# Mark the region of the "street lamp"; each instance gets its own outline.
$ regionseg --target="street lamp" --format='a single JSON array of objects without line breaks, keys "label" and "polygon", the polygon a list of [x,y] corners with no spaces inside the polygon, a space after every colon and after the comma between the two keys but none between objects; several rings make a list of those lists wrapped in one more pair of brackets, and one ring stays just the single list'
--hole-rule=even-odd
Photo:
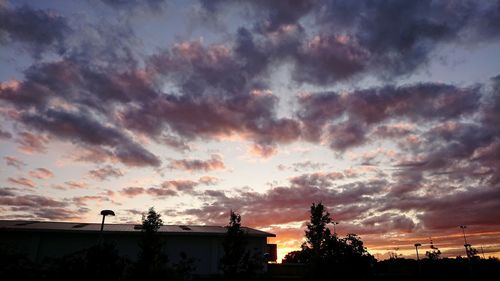
[{"label": "street lamp", "polygon": [[105,217],[109,215],[110,216],[115,216],[115,213],[111,210],[102,210],[100,214],[104,217],[102,219],[101,227],[100,231],[103,232],[104,223],[105,221]]},{"label": "street lamp", "polygon": [[422,246],[421,243],[418,243],[414,244],[416,251],[417,262],[418,260],[419,262],[419,258],[418,247]]}]

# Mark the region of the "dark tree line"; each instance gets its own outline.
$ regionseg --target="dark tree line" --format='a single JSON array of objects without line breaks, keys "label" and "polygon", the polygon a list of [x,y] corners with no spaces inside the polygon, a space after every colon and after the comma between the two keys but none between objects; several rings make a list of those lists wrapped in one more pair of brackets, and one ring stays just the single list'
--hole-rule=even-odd
[{"label": "dark tree line", "polygon": [[490,276],[500,276],[500,263],[497,258],[480,259],[475,250],[467,243],[467,258],[458,257],[455,259],[441,258],[441,251],[431,242],[430,249],[425,254],[425,258],[419,261],[412,259],[404,259],[394,255],[391,259],[379,261],[369,254],[362,241],[356,234],[347,234],[344,238],[331,233],[328,224],[333,223],[330,215],[321,203],[313,204],[310,209],[310,220],[307,224],[305,235],[306,242],[301,246],[301,250],[288,253],[283,260],[283,265],[303,265],[306,270],[300,277],[305,280],[337,280],[341,279],[368,280],[471,280],[483,279]]}]

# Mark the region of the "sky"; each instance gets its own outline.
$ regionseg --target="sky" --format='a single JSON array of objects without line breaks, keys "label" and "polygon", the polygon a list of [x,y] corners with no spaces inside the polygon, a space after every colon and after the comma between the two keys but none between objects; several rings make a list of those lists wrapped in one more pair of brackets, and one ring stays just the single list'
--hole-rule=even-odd
[{"label": "sky", "polygon": [[486,256],[500,256],[500,55],[500,1],[288,0],[229,1],[225,0],[173,1],[154,0],[0,1],[0,219],[100,222],[99,210],[112,209],[116,214],[108,223],[131,223],[141,221],[141,214],[154,205],[166,224],[227,225],[230,209],[242,215],[242,224],[275,233],[280,258],[290,251],[300,249],[312,202],[323,202],[334,220],[338,234],[357,233],[371,252],[380,260],[394,254],[414,259],[413,243],[421,243],[425,253],[431,240],[448,258],[464,254],[461,225],[467,225],[468,242]]}]

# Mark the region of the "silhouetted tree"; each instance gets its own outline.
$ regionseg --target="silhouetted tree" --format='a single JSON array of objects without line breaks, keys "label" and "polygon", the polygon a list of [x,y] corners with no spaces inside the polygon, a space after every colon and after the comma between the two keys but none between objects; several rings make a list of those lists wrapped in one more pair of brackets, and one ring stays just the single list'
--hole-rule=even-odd
[{"label": "silhouetted tree", "polygon": [[246,250],[247,244],[247,240],[246,233],[241,228],[241,216],[231,211],[230,216],[229,223],[226,227],[227,229],[227,233],[223,242],[224,254],[220,262],[220,267],[224,275],[224,279],[229,281],[238,280],[251,280],[255,278],[257,273],[261,271],[262,267],[262,260],[259,258],[258,253],[251,253]]},{"label": "silhouetted tree", "polygon": [[157,277],[166,275],[168,258],[163,252],[163,244],[157,234],[159,229],[163,223],[161,219],[161,215],[155,211],[153,207],[151,207],[146,215],[143,215],[142,220],[142,239],[139,244],[140,250],[137,262],[137,274],[143,277]]},{"label": "silhouetted tree", "polygon": [[321,202],[317,204],[313,203],[310,209],[311,214],[305,233],[306,242],[302,246],[300,251],[289,253],[284,260],[285,263],[295,262],[308,264],[309,267],[307,279],[312,280],[329,280],[340,275],[345,274],[357,276],[370,272],[372,266],[376,260],[367,251],[359,237],[354,234],[349,234],[344,238],[340,238],[336,235],[332,235],[330,230],[327,225],[333,221]]},{"label": "silhouetted tree", "polygon": [[324,248],[325,242],[329,240],[332,236],[330,230],[326,227],[331,221],[330,214],[326,211],[324,206],[320,203],[317,204],[313,203],[310,209],[311,214],[310,217],[310,222],[307,223],[307,229],[305,232],[306,242],[309,249],[311,249],[315,257],[319,257],[321,253]]},{"label": "silhouetted tree", "polygon": [[298,263],[305,264],[309,262],[311,254],[305,249],[304,249],[297,251],[293,251],[286,254],[282,261],[282,263]]},{"label": "silhouetted tree", "polygon": [[441,252],[438,248],[439,247],[434,246],[434,245],[431,240],[430,246],[431,250],[430,251],[426,251],[425,256],[426,254],[427,259],[432,260],[438,260],[440,258]]}]

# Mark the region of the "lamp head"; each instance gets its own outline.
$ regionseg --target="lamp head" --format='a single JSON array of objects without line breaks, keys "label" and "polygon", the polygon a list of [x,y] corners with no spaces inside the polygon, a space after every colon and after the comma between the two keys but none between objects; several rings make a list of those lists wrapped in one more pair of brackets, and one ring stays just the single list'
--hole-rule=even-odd
[{"label": "lamp head", "polygon": [[109,216],[107,215],[114,216],[115,216],[115,213],[111,210],[102,210],[100,214],[103,216]]}]

